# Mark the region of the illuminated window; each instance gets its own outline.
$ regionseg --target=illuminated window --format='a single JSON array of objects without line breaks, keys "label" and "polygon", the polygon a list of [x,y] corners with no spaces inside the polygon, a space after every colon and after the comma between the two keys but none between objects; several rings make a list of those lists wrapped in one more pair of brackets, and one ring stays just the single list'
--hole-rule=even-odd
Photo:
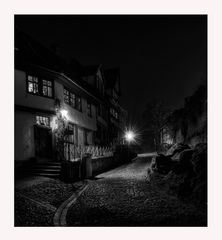
[{"label": "illuminated window", "polygon": [[52,82],[48,80],[42,80],[42,88],[43,86],[42,90],[43,96],[53,97],[52,96]]},{"label": "illuminated window", "polygon": [[64,90],[64,102],[68,104],[69,104],[69,91],[65,89]]},{"label": "illuminated window", "polygon": [[75,94],[70,92],[70,104],[74,109],[76,104],[76,99]]},{"label": "illuminated window", "polygon": [[65,103],[70,105],[72,107],[78,110],[78,111],[82,111],[82,103],[81,98],[77,96],[77,95],[70,91],[64,88],[64,101]]},{"label": "illuminated window", "polygon": [[39,83],[38,78],[34,76],[28,75],[28,91],[29,93],[38,94],[39,92]]},{"label": "illuminated window", "polygon": [[52,98],[53,96],[53,82],[49,80],[42,79],[38,77],[32,75],[28,75],[27,78],[27,89],[28,93],[29,93],[45,97],[49,97]]},{"label": "illuminated window", "polygon": [[41,116],[36,116],[36,124],[38,125],[50,127],[50,118],[49,117]]}]

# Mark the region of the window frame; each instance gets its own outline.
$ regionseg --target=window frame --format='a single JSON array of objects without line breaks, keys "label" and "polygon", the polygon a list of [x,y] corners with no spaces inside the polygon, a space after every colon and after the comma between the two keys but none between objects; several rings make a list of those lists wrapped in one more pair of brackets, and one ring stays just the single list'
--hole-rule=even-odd
[{"label": "window frame", "polygon": [[77,102],[76,98],[77,100],[76,94],[72,93],[74,92],[69,92],[69,105],[74,108],[76,108],[76,100]]},{"label": "window frame", "polygon": [[[31,73],[27,72],[29,73],[26,73],[26,91],[27,93],[32,95],[39,96],[52,99],[54,98],[54,80],[49,79],[41,77],[36,74]],[[38,79],[38,91],[37,93],[31,92],[29,90],[29,83],[33,83],[33,82],[29,80],[29,76],[33,77]],[[52,96],[51,94],[51,96],[45,95],[43,93],[43,86],[45,86],[43,83],[43,80],[49,82],[51,82],[51,86],[46,86],[52,88],[51,89]],[[48,93],[48,88],[47,91]]]},{"label": "window frame", "polygon": [[[78,95],[76,94],[72,91],[68,89],[64,86],[63,93],[64,103],[68,104],[71,107],[79,111],[80,112],[82,112],[82,98]],[[73,97],[74,101],[75,102],[71,101],[71,95],[75,96],[74,97],[74,99]],[[68,96],[68,101],[65,100],[65,95]],[[69,94],[65,94],[65,90],[67,93]],[[70,103],[74,102],[73,103],[73,104]]]},{"label": "window frame", "polygon": [[[43,97],[53,98],[54,97],[53,92],[54,94],[54,90],[53,81],[51,80],[47,80],[49,79],[42,78],[41,81],[41,86],[40,84],[42,92],[41,93]],[[46,86],[47,88],[47,95],[44,95],[43,91],[43,87]],[[48,95],[49,91],[50,88],[51,90],[51,96]],[[47,85],[43,85],[45,84],[42,82],[46,81],[46,83],[47,81]],[[51,86],[49,85],[48,84],[49,83],[51,83]]]},{"label": "window frame", "polygon": [[[36,114],[35,119],[35,123],[37,126],[51,128],[51,126],[50,119],[51,121],[50,116],[40,115],[41,114]],[[47,125],[43,124],[38,124],[42,122],[41,121],[40,118],[45,119],[47,119],[48,124]],[[37,119],[38,117],[39,119],[38,121]],[[39,123],[38,122],[39,120]]]},{"label": "window frame", "polygon": [[76,95],[76,109],[81,112],[82,112],[82,98],[80,96]]},{"label": "window frame", "polygon": [[[27,74],[27,80],[26,78],[27,87],[27,91],[29,94],[38,95],[39,95],[39,86],[40,84],[39,77],[38,77],[35,75]],[[32,92],[29,91],[29,83],[30,83],[34,84],[32,85],[37,84],[37,88],[38,90],[35,94],[32,90]],[[33,82],[35,81],[31,81],[30,82],[29,77],[36,78],[37,79],[37,83]],[[34,85],[33,88],[34,90]]]},{"label": "window frame", "polygon": [[87,115],[88,117],[92,117],[92,106],[91,101],[90,103],[87,99]]},{"label": "window frame", "polygon": [[[69,105],[70,105],[70,91],[68,89],[64,88],[63,91],[63,96],[64,100],[63,98],[64,102],[65,103]],[[68,103],[66,100],[65,96],[69,97],[68,98]],[[65,94],[65,90],[67,93],[68,94]]]}]

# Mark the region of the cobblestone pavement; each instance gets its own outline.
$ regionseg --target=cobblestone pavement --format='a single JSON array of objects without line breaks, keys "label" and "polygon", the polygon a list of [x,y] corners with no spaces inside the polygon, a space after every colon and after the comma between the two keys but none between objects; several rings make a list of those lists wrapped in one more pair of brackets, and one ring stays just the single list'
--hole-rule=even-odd
[{"label": "cobblestone pavement", "polygon": [[67,199],[78,189],[83,186],[83,182],[77,182],[72,184],[63,182],[58,179],[53,179],[42,177],[33,177],[16,182],[15,189],[15,226],[53,226],[53,217],[58,207]]},{"label": "cobblestone pavement", "polygon": [[202,212],[192,205],[181,201],[175,196],[169,195],[163,191],[161,191],[153,185],[148,182],[146,178],[147,173],[147,169],[150,163],[150,157],[139,157],[132,164],[125,165],[101,175],[97,176],[97,180],[90,181],[87,189],[77,200],[75,204],[69,209],[67,216],[67,224],[70,226],[199,226],[206,225],[206,214]]}]

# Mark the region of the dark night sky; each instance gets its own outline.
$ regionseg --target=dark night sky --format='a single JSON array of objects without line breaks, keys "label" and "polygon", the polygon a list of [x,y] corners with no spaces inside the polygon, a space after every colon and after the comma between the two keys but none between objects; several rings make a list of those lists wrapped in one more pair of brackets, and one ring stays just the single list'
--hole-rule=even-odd
[{"label": "dark night sky", "polygon": [[47,46],[54,44],[58,46],[61,56],[68,60],[74,57],[83,65],[101,64],[105,67],[120,67],[122,92],[121,101],[122,106],[128,110],[132,122],[137,122],[141,119],[141,115],[148,99],[158,97],[162,99],[173,108],[178,108],[183,106],[184,98],[192,94],[202,78],[206,78],[207,40],[207,16],[166,16],[139,15],[129,16],[76,16],[72,15],[58,16],[41,16],[20,16],[15,18],[15,22],[18,27],[42,43]]}]

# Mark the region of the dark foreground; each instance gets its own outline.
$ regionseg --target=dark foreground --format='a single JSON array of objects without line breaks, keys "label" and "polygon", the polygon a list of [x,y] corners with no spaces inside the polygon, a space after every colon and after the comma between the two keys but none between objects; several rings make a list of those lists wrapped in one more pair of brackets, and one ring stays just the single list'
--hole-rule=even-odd
[{"label": "dark foreground", "polygon": [[178,199],[178,197],[174,195],[170,195],[162,188],[156,187],[159,185],[150,183],[147,179],[147,169],[150,163],[151,157],[139,157],[132,163],[118,168],[100,175],[94,180],[90,181],[87,189],[77,200],[75,204],[69,209],[67,216],[67,224],[70,226],[207,226],[207,216],[206,209],[200,208],[186,201]]}]

